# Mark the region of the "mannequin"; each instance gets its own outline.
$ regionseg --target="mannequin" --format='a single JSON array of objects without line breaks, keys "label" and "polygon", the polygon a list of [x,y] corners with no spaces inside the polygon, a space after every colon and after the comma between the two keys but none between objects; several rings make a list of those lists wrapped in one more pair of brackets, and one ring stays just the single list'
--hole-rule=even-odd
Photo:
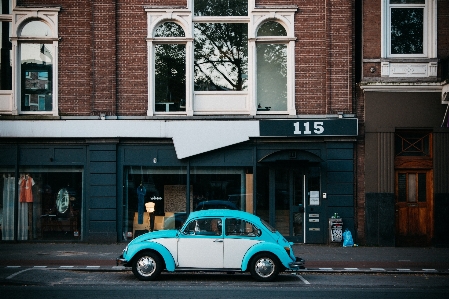
[{"label": "mannequin", "polygon": [[145,204],[146,210],[149,214],[150,230],[150,232],[154,231],[154,223],[155,217],[154,213],[155,209],[155,203],[153,202],[148,202],[146,203]]},{"label": "mannequin", "polygon": [[138,202],[138,224],[143,224],[144,203],[144,199],[146,194],[146,189],[141,182],[140,186],[137,188]]}]

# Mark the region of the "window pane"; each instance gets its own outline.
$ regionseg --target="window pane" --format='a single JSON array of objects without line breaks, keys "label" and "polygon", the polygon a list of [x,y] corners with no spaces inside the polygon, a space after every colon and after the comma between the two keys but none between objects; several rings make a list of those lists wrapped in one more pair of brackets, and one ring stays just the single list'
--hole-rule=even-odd
[{"label": "window pane", "polygon": [[195,70],[195,91],[202,91],[213,90],[222,91],[227,91],[232,90],[236,91],[247,90],[247,72],[248,58],[247,37],[248,25],[237,23],[194,23],[194,32],[195,38],[194,42],[195,54],[195,60],[194,64]]},{"label": "window pane", "polygon": [[257,36],[286,36],[287,34],[285,28],[279,23],[274,21],[270,21],[263,24],[262,24],[257,33]]},{"label": "window pane", "polygon": [[[155,203],[154,208],[154,230],[169,229],[179,229],[185,221],[187,217],[186,208],[186,194],[187,190],[186,179],[186,168],[180,168],[170,167],[165,168],[143,167],[138,166],[125,168],[125,184],[123,200],[123,240],[131,239],[145,232],[149,231],[152,219],[146,209],[145,203],[151,202]],[[190,196],[190,207],[192,207],[192,196]]]},{"label": "window pane", "polygon": [[398,201],[401,202],[406,202],[406,173],[399,173],[398,176]]},{"label": "window pane", "polygon": [[287,111],[287,45],[283,44],[257,44],[257,102],[259,111]]},{"label": "window pane", "polygon": [[41,21],[32,21],[28,23],[23,27],[21,32],[21,36],[38,37],[51,37],[52,33],[48,25]]},{"label": "window pane", "polygon": [[194,0],[194,15],[197,16],[246,16],[248,13],[248,1],[240,0]]},{"label": "window pane", "polygon": [[0,90],[12,90],[12,62],[11,58],[12,54],[12,46],[10,38],[11,34],[11,26],[10,22],[1,22],[0,37],[1,58],[0,61]]},{"label": "window pane", "polygon": [[416,174],[414,173],[409,173],[408,176],[408,187],[407,202],[412,203],[417,201],[416,196]]},{"label": "window pane", "polygon": [[390,0],[390,4],[425,4],[425,0]]},{"label": "window pane", "polygon": [[0,14],[11,14],[12,6],[12,0],[0,0]]},{"label": "window pane", "polygon": [[184,37],[185,35],[184,31],[181,26],[175,23],[171,22],[167,22],[160,25],[156,28],[154,36],[157,37]]},{"label": "window pane", "polygon": [[245,210],[246,188],[245,184],[247,171],[243,168],[233,168],[219,167],[215,168],[199,167],[194,167],[191,171],[190,180],[192,185],[194,198],[193,200],[194,210],[211,209],[217,208],[224,209],[236,209]]},{"label": "window pane", "polygon": [[418,132],[420,131],[412,132],[402,132],[398,131],[395,136],[395,154],[398,156],[430,156],[430,134],[427,132]]},{"label": "window pane", "polygon": [[426,185],[426,175],[425,173],[422,173],[418,174],[418,201],[421,202],[426,202],[426,192],[427,194]]},{"label": "window pane", "polygon": [[424,8],[391,8],[391,54],[423,54],[423,28]]},{"label": "window pane", "polygon": [[251,223],[241,219],[233,218],[228,218],[225,222],[225,234],[228,236],[239,236],[254,237],[259,236],[260,231],[256,226]]},{"label": "window pane", "polygon": [[185,50],[185,45],[173,44],[164,44],[155,46],[155,99],[155,111],[169,112],[170,111],[185,111],[186,87],[186,78],[185,59],[186,55]]},{"label": "window pane", "polygon": [[52,111],[52,67],[53,59],[50,45],[42,44],[21,44],[20,48],[21,52],[21,111]]},{"label": "window pane", "polygon": [[[44,168],[30,168],[26,169],[22,168],[19,177],[18,191],[19,201],[18,205],[17,236],[17,240],[33,240],[37,239],[52,240],[78,240],[81,235],[81,217],[83,176],[82,169],[66,167],[50,168],[42,167]],[[14,225],[14,213],[7,216],[13,221],[8,225]],[[12,205],[10,210],[3,213],[11,213],[15,210]],[[10,193],[13,186],[10,186],[8,190]],[[6,230],[10,231],[10,227]]]}]

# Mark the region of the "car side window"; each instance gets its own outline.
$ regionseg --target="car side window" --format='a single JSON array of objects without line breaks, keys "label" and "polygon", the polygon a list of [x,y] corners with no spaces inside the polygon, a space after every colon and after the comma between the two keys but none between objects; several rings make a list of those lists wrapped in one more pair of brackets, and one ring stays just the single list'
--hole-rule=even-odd
[{"label": "car side window", "polygon": [[261,234],[261,230],[259,229],[253,224],[242,219],[232,218],[227,218],[225,222],[225,228],[227,237],[228,236],[244,236],[253,237],[260,236]]},{"label": "car side window", "polygon": [[190,222],[186,227],[183,233],[187,235],[206,235],[215,236],[222,235],[222,222],[221,218],[204,218],[202,219],[195,219]]}]

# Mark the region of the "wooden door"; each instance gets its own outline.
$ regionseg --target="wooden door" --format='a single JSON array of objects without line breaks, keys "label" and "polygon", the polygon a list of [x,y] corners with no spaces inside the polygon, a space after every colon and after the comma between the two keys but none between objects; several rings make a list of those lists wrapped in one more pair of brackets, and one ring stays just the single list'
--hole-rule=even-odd
[{"label": "wooden door", "polygon": [[432,196],[432,170],[397,170],[396,175],[396,242],[398,246],[425,246],[430,244],[432,233]]}]

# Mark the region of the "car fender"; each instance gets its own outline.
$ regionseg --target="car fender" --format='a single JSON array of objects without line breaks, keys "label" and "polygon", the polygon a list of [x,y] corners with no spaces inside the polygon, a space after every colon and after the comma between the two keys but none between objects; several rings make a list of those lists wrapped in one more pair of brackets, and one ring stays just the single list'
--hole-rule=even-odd
[{"label": "car fender", "polygon": [[167,272],[168,271],[173,272],[175,269],[175,262],[173,257],[169,250],[164,246],[159,243],[158,243],[151,241],[145,241],[133,245],[132,247],[128,248],[128,251],[125,257],[128,261],[131,261],[134,257],[137,254],[142,251],[149,250],[155,251],[159,253],[164,260]]},{"label": "car fender", "polygon": [[289,265],[292,261],[291,257],[288,255],[283,247],[277,244],[262,242],[256,244],[249,249],[246,253],[243,258],[241,267],[242,271],[247,271],[249,263],[252,257],[256,254],[260,252],[269,252],[277,256],[280,261],[284,267],[288,269]]}]

